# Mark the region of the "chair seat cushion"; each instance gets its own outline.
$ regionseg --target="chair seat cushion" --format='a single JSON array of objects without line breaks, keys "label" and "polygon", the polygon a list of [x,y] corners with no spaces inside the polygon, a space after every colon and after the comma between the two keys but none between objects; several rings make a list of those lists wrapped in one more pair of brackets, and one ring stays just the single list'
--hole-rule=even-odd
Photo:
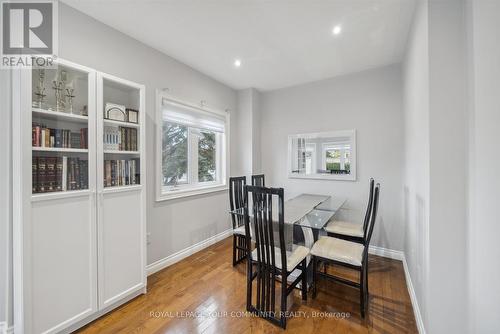
[{"label": "chair seat cushion", "polygon": [[[310,250],[306,247],[298,245],[293,245],[293,251],[286,251],[287,260],[287,271],[289,272],[293,271],[298,264],[309,255]],[[282,269],[281,256],[281,251],[279,247],[274,247],[275,257],[275,264],[277,268]],[[252,259],[257,262],[257,249],[252,250]]]},{"label": "chair seat cushion", "polygon": [[233,234],[244,235],[245,235],[245,226],[243,225],[235,229],[233,229]]},{"label": "chair seat cushion", "polygon": [[332,237],[322,236],[313,246],[311,250],[312,255],[324,258],[357,266],[361,266],[364,247],[363,245],[358,243],[344,240]]},{"label": "chair seat cushion", "polygon": [[344,221],[332,221],[324,228],[328,233],[332,233],[362,238],[364,235],[363,226],[362,224]]}]

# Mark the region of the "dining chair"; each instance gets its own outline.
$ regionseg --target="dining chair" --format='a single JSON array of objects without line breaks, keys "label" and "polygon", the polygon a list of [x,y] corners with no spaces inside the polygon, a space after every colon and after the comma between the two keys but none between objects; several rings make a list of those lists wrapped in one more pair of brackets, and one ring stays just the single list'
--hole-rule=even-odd
[{"label": "dining chair", "polygon": [[[309,249],[299,245],[292,245],[290,252],[286,250],[284,227],[284,188],[267,188],[255,186],[246,186],[245,219],[245,226],[248,250],[247,273],[247,311],[252,312],[280,326],[285,330],[286,326],[287,297],[300,282],[301,288],[302,300],[307,300],[307,266],[306,259],[309,253]],[[250,251],[250,227],[252,223],[254,233],[255,245],[255,250]],[[288,276],[296,269],[300,269],[300,274],[289,286]],[[256,280],[256,303],[251,302],[253,298],[252,289],[254,280]],[[276,297],[280,298],[279,312],[276,312]],[[251,196],[253,205],[250,213],[248,200]],[[273,203],[277,200],[277,212],[273,212]],[[276,288],[277,282],[280,282],[279,294],[277,297]],[[279,240],[275,240],[276,227]]]},{"label": "dining chair", "polygon": [[251,178],[252,182],[252,186],[258,186],[265,187],[265,175],[263,174],[255,174],[254,176],[253,174]]},{"label": "dining chair", "polygon": [[[322,236],[313,246],[311,251],[313,266],[313,298],[316,297],[317,290],[318,276],[321,276],[331,280],[360,289],[360,306],[362,319],[365,317],[365,310],[369,295],[367,286],[368,282],[368,250],[376,219],[378,207],[380,185],[377,184],[374,191],[374,196],[371,217],[369,224],[368,233],[366,234],[364,244],[328,236]],[[351,281],[344,278],[332,275],[318,270],[321,262],[331,265],[337,265],[353,269],[359,272],[359,282]]]},{"label": "dining chair", "polygon": [[368,202],[363,223],[353,222],[342,220],[336,220],[334,219],[325,226],[324,230],[327,232],[328,236],[334,237],[340,239],[362,243],[366,240],[366,235],[368,223],[370,221],[370,217],[372,210],[374,187],[374,179],[370,177],[369,188],[369,195]]},{"label": "dining chair", "polygon": [[246,179],[245,175],[240,177],[230,177],[229,182],[229,198],[233,232],[233,266],[235,266],[247,257],[247,249],[245,233],[244,216],[233,212],[238,209],[244,210],[246,193],[244,188],[246,185]]}]

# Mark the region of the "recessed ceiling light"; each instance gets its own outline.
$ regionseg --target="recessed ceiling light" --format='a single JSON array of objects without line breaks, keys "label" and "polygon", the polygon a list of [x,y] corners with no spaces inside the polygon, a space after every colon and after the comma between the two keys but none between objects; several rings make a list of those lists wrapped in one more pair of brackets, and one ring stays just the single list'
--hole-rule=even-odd
[{"label": "recessed ceiling light", "polygon": [[342,29],[340,25],[336,25],[332,30],[332,32],[334,35],[338,35],[340,34]]},{"label": "recessed ceiling light", "polygon": [[234,62],[234,66],[236,67],[240,67],[241,65],[241,60],[240,59],[236,59]]}]

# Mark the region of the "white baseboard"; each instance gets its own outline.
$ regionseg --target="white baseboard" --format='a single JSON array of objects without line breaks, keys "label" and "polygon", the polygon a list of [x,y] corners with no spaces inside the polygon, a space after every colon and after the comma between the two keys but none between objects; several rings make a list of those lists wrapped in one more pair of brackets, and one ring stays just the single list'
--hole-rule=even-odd
[{"label": "white baseboard", "polygon": [[157,272],[171,265],[176,263],[185,258],[191,255],[232,235],[233,231],[231,228],[227,230],[206,239],[193,245],[175,253],[169,256],[154,262],[146,266],[146,270],[148,276]]},{"label": "white baseboard", "polygon": [[405,255],[403,251],[398,251],[376,246],[370,246],[368,253],[384,257],[402,261],[406,280],[406,283],[413,309],[418,331],[420,334],[424,334],[426,333],[420,311],[417,298],[415,292],[412,282],[410,274]]},{"label": "white baseboard", "polygon": [[404,255],[403,251],[398,251],[385,248],[376,246],[370,246],[369,249],[369,253],[375,255],[384,257],[397,260],[403,261]]},{"label": "white baseboard", "polygon": [[6,323],[7,322],[0,322],[0,334],[13,334],[14,332],[14,326],[12,326],[8,327]]},{"label": "white baseboard", "polygon": [[424,334],[426,333],[418,302],[414,288],[412,282],[410,274],[405,255],[403,254],[403,260],[402,258],[405,275],[408,290],[412,304],[412,309],[413,307],[416,322],[418,331],[420,334]]}]

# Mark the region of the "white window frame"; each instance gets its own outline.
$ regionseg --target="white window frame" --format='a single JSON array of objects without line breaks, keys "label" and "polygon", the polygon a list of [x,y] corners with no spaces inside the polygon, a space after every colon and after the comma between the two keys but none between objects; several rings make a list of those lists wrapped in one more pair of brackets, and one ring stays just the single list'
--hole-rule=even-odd
[{"label": "white window frame", "polygon": [[[306,147],[305,150],[306,154],[309,150],[311,153],[311,168],[314,173],[317,169],[317,144],[315,143],[306,143]],[[307,158],[306,160],[306,174],[307,172]]]},{"label": "white window frame", "polygon": [[[156,201],[162,201],[175,199],[198,195],[224,191],[228,189],[227,171],[229,170],[229,164],[230,158],[229,154],[230,118],[229,112],[203,107],[174,98],[162,90],[156,90],[156,170]],[[223,151],[217,153],[216,169],[218,181],[204,183],[193,185],[192,182],[198,178],[198,172],[189,162],[199,158],[191,148],[199,146],[189,142],[188,148],[188,184],[179,184],[175,187],[167,186],[163,186],[162,159],[162,130],[163,124],[162,101],[164,100],[206,113],[209,113],[224,117],[225,126],[224,133],[220,136],[216,136],[216,149]],[[192,128],[188,127],[188,141],[197,140],[198,134],[194,133]]]}]

